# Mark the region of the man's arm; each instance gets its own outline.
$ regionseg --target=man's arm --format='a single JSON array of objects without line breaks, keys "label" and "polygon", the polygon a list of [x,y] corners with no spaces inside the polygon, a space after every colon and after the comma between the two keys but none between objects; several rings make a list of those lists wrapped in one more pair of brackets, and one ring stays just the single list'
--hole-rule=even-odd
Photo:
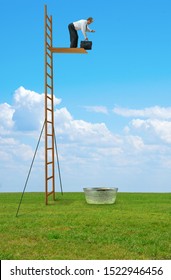
[{"label": "man's arm", "polygon": [[90,29],[87,25],[86,27],[86,31],[91,32],[95,32],[95,30]]},{"label": "man's arm", "polygon": [[86,31],[88,31],[86,21],[83,23],[82,22],[81,29],[81,30],[84,36],[85,40],[88,40],[87,36]]},{"label": "man's arm", "polygon": [[88,39],[86,32],[86,31],[91,32],[95,32],[95,30],[91,30],[87,25],[86,21],[82,24],[81,29],[81,30],[84,36],[85,40],[89,40]]}]

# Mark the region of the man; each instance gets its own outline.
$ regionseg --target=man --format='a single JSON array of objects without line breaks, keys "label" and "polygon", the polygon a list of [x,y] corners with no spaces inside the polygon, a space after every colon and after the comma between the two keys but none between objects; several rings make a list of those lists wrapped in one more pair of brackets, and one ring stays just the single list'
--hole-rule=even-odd
[{"label": "man", "polygon": [[83,35],[85,40],[89,40],[88,39],[86,32],[95,32],[95,30],[91,30],[88,26],[89,25],[94,21],[92,17],[90,17],[86,20],[80,20],[72,23],[68,25],[68,27],[70,35],[70,47],[73,48],[77,48],[78,44],[78,35],[77,31],[80,30],[82,31]]}]

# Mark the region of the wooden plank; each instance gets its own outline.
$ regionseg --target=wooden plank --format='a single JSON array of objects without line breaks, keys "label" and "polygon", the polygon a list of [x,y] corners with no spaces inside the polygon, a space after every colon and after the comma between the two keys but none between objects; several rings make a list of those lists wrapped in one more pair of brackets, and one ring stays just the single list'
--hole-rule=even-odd
[{"label": "wooden plank", "polygon": [[71,53],[76,54],[87,54],[87,51],[83,48],[57,48],[49,47],[50,51],[53,53],[64,53],[73,54]]}]

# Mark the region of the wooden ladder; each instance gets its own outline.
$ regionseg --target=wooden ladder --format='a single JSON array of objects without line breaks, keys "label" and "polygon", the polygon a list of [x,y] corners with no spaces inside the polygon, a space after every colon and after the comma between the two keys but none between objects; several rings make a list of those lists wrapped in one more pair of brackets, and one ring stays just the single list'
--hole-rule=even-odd
[{"label": "wooden ladder", "polygon": [[45,40],[44,45],[45,51],[44,49],[45,57],[45,93],[45,198],[46,206],[48,203],[48,198],[51,194],[53,196],[53,200],[55,200],[55,155],[54,157],[55,152],[55,148],[54,144],[55,142],[54,127],[54,105],[53,82],[53,55],[50,49],[52,48],[52,16],[49,17],[47,14],[47,7],[45,4],[45,11],[44,15],[45,25],[44,23],[45,28],[44,32],[45,32],[44,36]]},{"label": "wooden ladder", "polygon": [[[53,90],[54,92],[53,81],[53,53],[74,54],[87,54],[87,51],[83,48],[66,48],[53,47],[52,40],[52,16],[48,16],[47,11],[47,7],[45,4],[44,9],[44,36],[45,40],[44,44],[45,60],[45,192],[46,204],[48,204],[48,198],[51,194],[53,196],[53,200],[55,200],[55,160],[54,162],[55,156],[55,147],[57,151],[55,135],[54,124],[54,97]],[[61,189],[62,191],[62,186],[60,173],[59,166],[59,160],[58,162],[58,166],[60,181]]]}]

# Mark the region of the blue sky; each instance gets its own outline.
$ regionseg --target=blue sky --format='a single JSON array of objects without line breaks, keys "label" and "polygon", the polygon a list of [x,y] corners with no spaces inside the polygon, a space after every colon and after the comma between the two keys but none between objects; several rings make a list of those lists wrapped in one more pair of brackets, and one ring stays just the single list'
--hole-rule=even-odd
[{"label": "blue sky", "polygon": [[[85,5],[80,4],[80,0],[71,1],[65,0],[34,1],[30,0],[0,0],[1,14],[0,20],[1,32],[0,70],[1,68],[0,86],[0,191],[22,191],[44,118],[44,22],[44,4],[48,5],[48,13],[53,16],[53,41],[55,47],[69,47],[68,24],[73,21],[92,16],[95,22],[90,26],[97,32],[88,34],[93,43],[93,49],[86,55],[75,55],[55,54],[54,59],[55,115],[55,128],[57,137],[64,191],[81,191],[84,186],[117,186],[120,191],[131,192],[170,192],[171,172],[171,40],[170,32],[171,24],[171,0],[116,0],[97,1],[87,0]],[[43,138],[41,143],[28,186],[26,191],[44,191],[44,143]],[[80,31],[79,41],[84,39]]]}]

